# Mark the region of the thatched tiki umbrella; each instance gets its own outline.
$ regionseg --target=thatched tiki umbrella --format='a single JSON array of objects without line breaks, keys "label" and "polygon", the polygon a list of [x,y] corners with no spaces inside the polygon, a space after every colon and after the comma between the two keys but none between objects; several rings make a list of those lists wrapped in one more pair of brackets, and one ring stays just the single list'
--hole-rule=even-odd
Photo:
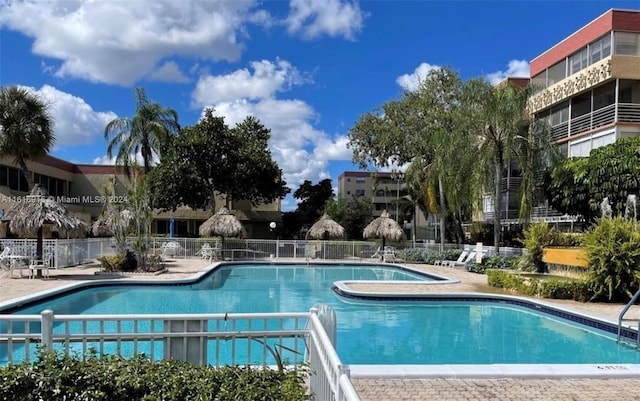
[{"label": "thatched tiki umbrella", "polygon": [[385,242],[387,240],[394,241],[398,241],[405,238],[405,233],[397,222],[389,216],[389,214],[386,210],[382,212],[381,216],[375,219],[366,226],[363,232],[363,238],[382,238],[382,249],[384,252]]},{"label": "thatched tiki umbrella", "polygon": [[224,248],[224,237],[240,237],[244,235],[245,231],[242,225],[235,215],[232,214],[224,205],[220,210],[203,223],[199,228],[199,232],[201,236],[220,236],[222,239],[222,248]]},{"label": "thatched tiki umbrella", "polygon": [[[71,213],[65,206],[55,201],[41,185],[35,184],[29,195],[23,197],[21,201],[16,203],[7,213],[4,220],[9,220],[9,229],[16,234],[23,236],[37,236],[36,258],[43,261],[43,229],[48,225],[57,227],[61,232],[65,232],[69,234],[77,234],[83,232],[86,228],[85,224]],[[41,274],[41,270],[37,273]]]},{"label": "thatched tiki umbrella", "polygon": [[91,234],[95,237],[109,237],[114,235],[108,224],[107,220],[103,218],[98,218],[91,226]]},{"label": "thatched tiki umbrella", "polygon": [[313,224],[306,234],[305,239],[324,239],[322,240],[337,238],[344,238],[346,233],[345,229],[338,223],[333,220],[325,213],[317,222]]}]

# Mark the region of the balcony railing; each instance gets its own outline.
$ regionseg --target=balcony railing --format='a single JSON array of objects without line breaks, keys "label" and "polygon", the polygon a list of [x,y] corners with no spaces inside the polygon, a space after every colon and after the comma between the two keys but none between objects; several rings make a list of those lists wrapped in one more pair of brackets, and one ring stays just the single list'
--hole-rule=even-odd
[{"label": "balcony railing", "polygon": [[553,141],[560,140],[616,122],[629,122],[640,123],[640,104],[626,103],[619,103],[617,106],[617,119],[616,116],[616,104],[610,105],[553,126],[551,128],[551,137]]},{"label": "balcony railing", "polygon": [[640,104],[620,103],[618,106],[618,121],[625,122],[640,122]]}]

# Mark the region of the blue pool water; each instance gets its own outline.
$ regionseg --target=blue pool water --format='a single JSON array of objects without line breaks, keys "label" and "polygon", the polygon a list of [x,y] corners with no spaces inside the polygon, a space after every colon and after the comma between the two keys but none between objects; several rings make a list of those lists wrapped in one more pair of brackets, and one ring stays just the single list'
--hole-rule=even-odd
[{"label": "blue pool water", "polygon": [[14,313],[33,314],[49,308],[57,314],[104,314],[286,312],[305,312],[316,303],[328,303],[335,309],[338,323],[337,351],[342,361],[348,364],[485,364],[504,363],[527,364],[550,363],[640,363],[640,352],[617,344],[612,334],[555,317],[524,307],[506,303],[471,301],[358,301],[342,298],[332,291],[332,283],[339,280],[424,280],[428,278],[390,267],[353,265],[334,266],[320,265],[236,265],[220,268],[200,282],[189,285],[122,285],[91,288],[32,305]]}]

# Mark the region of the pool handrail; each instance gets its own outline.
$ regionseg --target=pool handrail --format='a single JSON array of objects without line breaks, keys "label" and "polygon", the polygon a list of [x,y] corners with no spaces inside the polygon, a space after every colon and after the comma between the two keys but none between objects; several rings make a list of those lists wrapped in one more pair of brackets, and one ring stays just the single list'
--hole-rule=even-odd
[{"label": "pool handrail", "polygon": [[625,314],[629,311],[632,306],[635,305],[640,298],[640,288],[629,301],[625,306],[620,313],[618,317],[618,329],[617,342],[620,342],[622,338],[622,326],[624,322],[636,322],[638,325],[638,329],[636,337],[636,347],[640,347],[640,318],[624,318]]}]

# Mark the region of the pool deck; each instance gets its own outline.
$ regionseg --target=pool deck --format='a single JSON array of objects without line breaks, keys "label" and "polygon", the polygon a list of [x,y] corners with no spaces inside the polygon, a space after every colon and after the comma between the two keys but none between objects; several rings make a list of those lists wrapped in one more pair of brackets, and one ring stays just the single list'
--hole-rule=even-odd
[{"label": "pool deck", "polygon": [[[629,378],[567,378],[561,376],[557,378],[495,378],[477,379],[466,378],[388,379],[364,378],[352,380],[362,401],[403,400],[407,401],[430,400],[518,401],[522,400],[541,401],[561,400],[584,401],[597,399],[623,401],[637,401],[640,396],[640,376]],[[9,278],[7,271],[0,271],[0,303],[87,280],[118,280],[122,278],[138,280],[173,280],[191,277],[211,264],[201,259],[179,259],[167,262],[167,271],[159,275],[136,274],[118,275],[96,274],[100,268],[95,264],[52,270],[49,279]],[[378,293],[467,293],[474,292],[507,294],[487,285],[486,276],[446,267],[416,264],[406,264],[410,268],[459,280],[457,284],[348,284],[355,291],[370,291]],[[570,301],[535,299],[545,303],[614,322],[623,306],[619,304],[585,303]],[[640,308],[634,308],[632,316],[639,316]]]}]

